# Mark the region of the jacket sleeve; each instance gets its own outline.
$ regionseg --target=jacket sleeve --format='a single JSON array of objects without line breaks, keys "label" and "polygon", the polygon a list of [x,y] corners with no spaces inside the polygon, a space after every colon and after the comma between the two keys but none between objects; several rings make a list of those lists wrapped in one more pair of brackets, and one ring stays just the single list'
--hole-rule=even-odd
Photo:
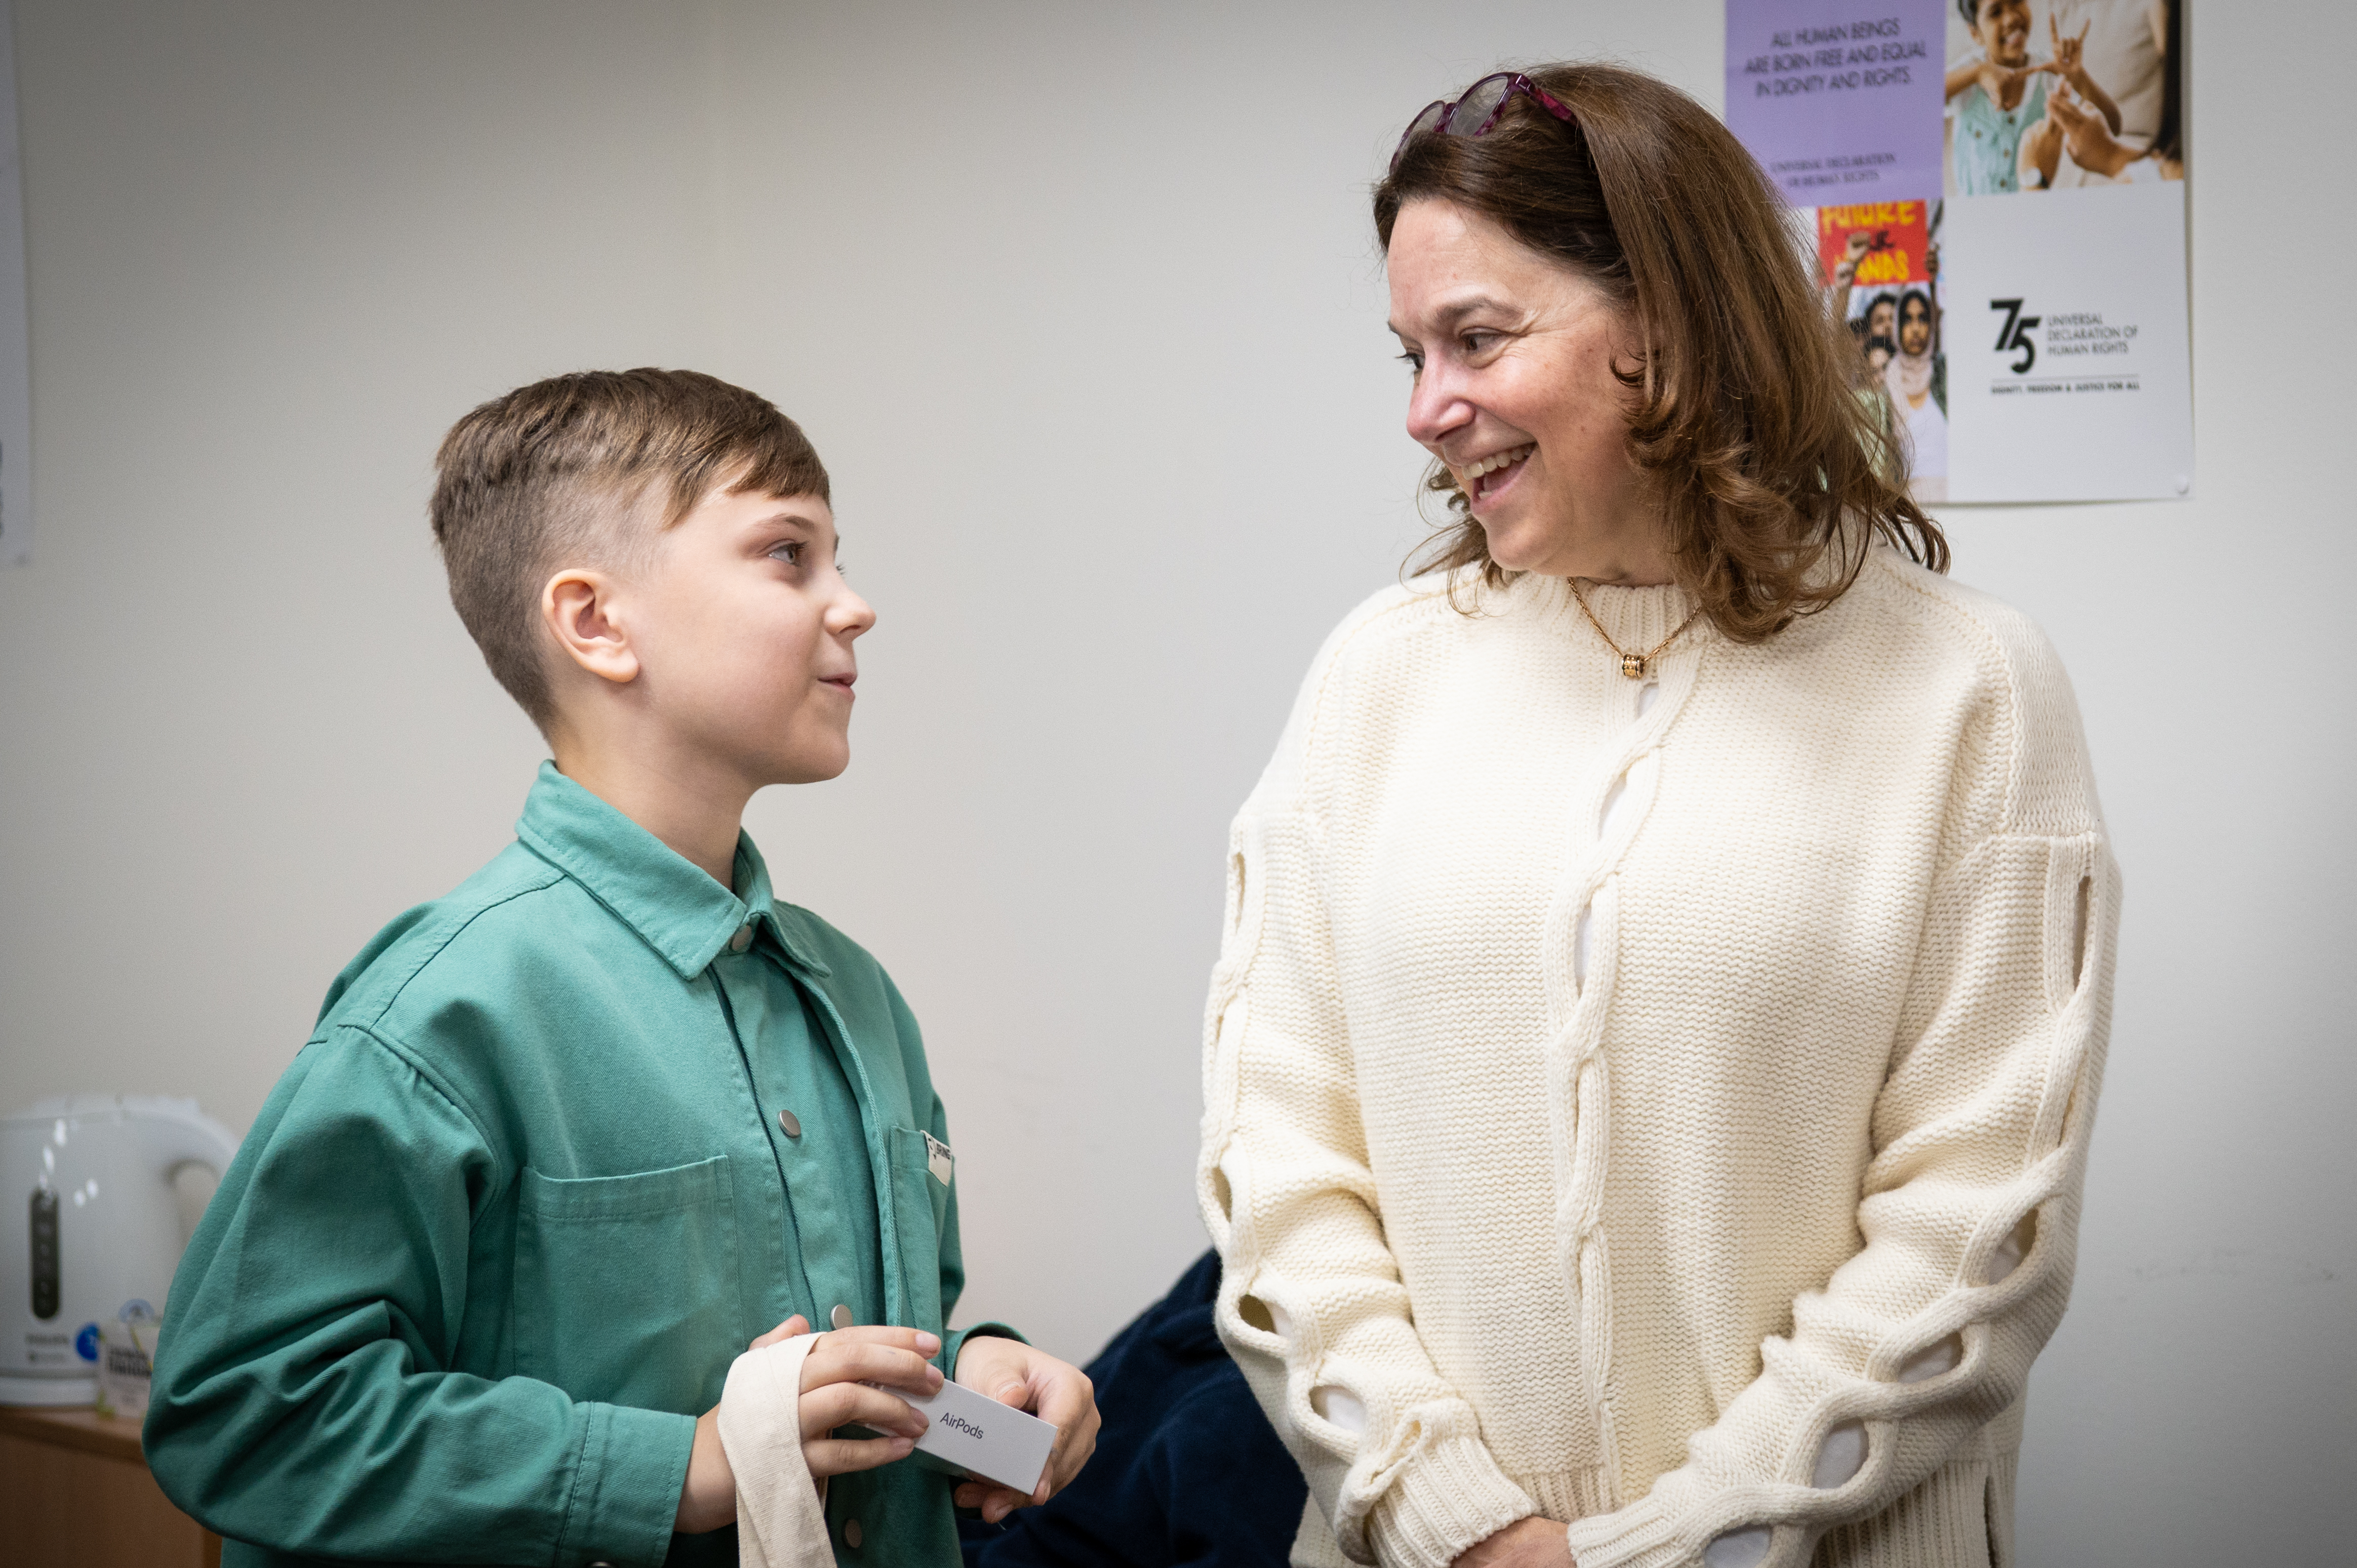
[{"label": "jacket sleeve", "polygon": [[[1875,1107],[1857,1219],[1863,1247],[1793,1306],[1792,1333],[1764,1341],[1761,1371],[1688,1446],[1688,1460],[1630,1506],[1572,1524],[1568,1538],[1580,1568],[1799,1567],[1830,1531],[1862,1530],[1874,1540],[1912,1529],[1901,1498],[1932,1481],[1974,1436],[2021,1401],[2031,1362],[2058,1324],[2069,1297],[2085,1155],[2108,1030],[2119,880],[2096,810],[2075,707],[2051,651],[2025,622],[1999,685],[2009,693],[1983,735],[1961,749],[1956,798],[2002,801],[1989,821],[1948,835],[1889,1071]],[[1932,1560],[1886,1539],[1869,1560]]]},{"label": "jacket sleeve", "polygon": [[1224,1266],[1214,1321],[1347,1554],[1355,1561],[1440,1565],[1537,1507],[1491,1457],[1469,1404],[1441,1377],[1415,1332],[1397,1262],[1387,1246],[1357,1107],[1354,1069],[1320,886],[1318,822],[1308,774],[1321,699],[1351,626],[1347,621],[1313,668],[1275,757],[1232,828],[1226,930],[1207,1009],[1203,1134],[1198,1200]]},{"label": "jacket sleeve", "polygon": [[393,1046],[349,1026],[313,1040],[277,1086],[188,1246],[170,1292],[144,1438],[152,1471],[171,1500],[222,1536],[305,1555],[412,1561],[661,1563],[667,1552],[694,1425],[688,1416],[575,1401],[550,1383],[516,1376],[497,1380],[447,1370],[460,1335],[501,1334],[506,1326],[463,1322],[475,1217],[506,1179],[474,1121]]}]

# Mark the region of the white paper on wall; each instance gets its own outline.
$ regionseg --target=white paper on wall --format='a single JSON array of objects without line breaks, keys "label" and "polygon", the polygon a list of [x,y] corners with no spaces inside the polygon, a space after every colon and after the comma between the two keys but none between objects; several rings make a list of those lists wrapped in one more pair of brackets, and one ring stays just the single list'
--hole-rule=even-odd
[{"label": "white paper on wall", "polygon": [[1968,501],[2023,501],[2176,498],[2190,493],[2193,478],[2182,181],[2059,189],[2034,199],[2014,197],[1966,198],[1952,203],[1943,264],[1951,495]]},{"label": "white paper on wall", "polygon": [[27,270],[12,0],[0,0],[0,566],[27,564],[31,559],[33,533]]},{"label": "white paper on wall", "polygon": [[2193,473],[2188,312],[2181,0],[1984,0],[1966,5],[1897,0],[1873,14],[1836,0],[1727,0],[1729,124],[1790,196],[1848,201],[1814,209],[1820,281],[1866,360],[1868,385],[1886,391],[1919,500],[2011,502],[2163,499],[2190,494]]}]

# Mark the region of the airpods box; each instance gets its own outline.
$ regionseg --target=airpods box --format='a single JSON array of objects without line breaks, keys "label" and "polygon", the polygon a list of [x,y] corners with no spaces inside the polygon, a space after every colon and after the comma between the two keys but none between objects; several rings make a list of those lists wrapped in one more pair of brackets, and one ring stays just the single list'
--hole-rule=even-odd
[{"label": "airpods box", "polygon": [[939,1391],[926,1398],[899,1388],[886,1390],[928,1417],[929,1424],[916,1449],[979,1477],[1028,1495],[1035,1491],[1057,1435],[1058,1427],[946,1379]]}]

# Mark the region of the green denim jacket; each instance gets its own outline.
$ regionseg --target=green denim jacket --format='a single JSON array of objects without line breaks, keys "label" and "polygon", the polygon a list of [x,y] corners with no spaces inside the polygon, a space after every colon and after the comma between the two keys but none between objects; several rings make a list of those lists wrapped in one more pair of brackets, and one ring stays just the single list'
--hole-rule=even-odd
[{"label": "green denim jacket", "polygon": [[[545,764],[508,849],[448,897],[402,915],[334,983],[315,1033],[269,1098],[188,1249],[169,1296],[144,1442],[156,1477],[173,1501],[227,1539],[224,1564],[341,1561],[614,1565],[736,1562],[735,1531],[673,1536],[695,1416],[717,1402],[730,1362],[753,1337],[797,1311],[823,1328],[834,1304],[882,1289],[881,1320],[942,1333],[947,1370],[963,1336],[942,1333],[963,1282],[946,1125],[913,1016],[874,958],[811,913],[770,899],[767,873],[749,839],[740,840],[736,895]],[[832,1483],[827,1509],[841,1563],[953,1565],[957,1550],[948,1477],[906,1461]],[[800,1230],[825,1191],[872,1201],[880,1258],[850,1259],[838,1226],[803,1246]],[[789,1053],[813,1051],[804,1021],[816,1022],[848,1093],[790,1107]]]}]

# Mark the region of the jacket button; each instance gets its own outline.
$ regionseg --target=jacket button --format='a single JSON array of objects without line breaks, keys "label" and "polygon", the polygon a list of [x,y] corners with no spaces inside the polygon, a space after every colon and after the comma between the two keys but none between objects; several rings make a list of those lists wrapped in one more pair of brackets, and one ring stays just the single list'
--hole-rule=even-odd
[{"label": "jacket button", "polygon": [[740,928],[731,935],[727,944],[731,951],[741,954],[749,948],[753,940],[753,929],[749,924]]},{"label": "jacket button", "polygon": [[782,1132],[791,1138],[799,1138],[802,1134],[802,1129],[798,1118],[789,1110],[781,1109],[778,1112],[777,1119]]},{"label": "jacket button", "polygon": [[[833,1308],[830,1319],[833,1327],[836,1329],[845,1329],[853,1326],[854,1319],[850,1310],[845,1305],[838,1304]],[[856,1541],[853,1540],[852,1544],[856,1545]]]}]

